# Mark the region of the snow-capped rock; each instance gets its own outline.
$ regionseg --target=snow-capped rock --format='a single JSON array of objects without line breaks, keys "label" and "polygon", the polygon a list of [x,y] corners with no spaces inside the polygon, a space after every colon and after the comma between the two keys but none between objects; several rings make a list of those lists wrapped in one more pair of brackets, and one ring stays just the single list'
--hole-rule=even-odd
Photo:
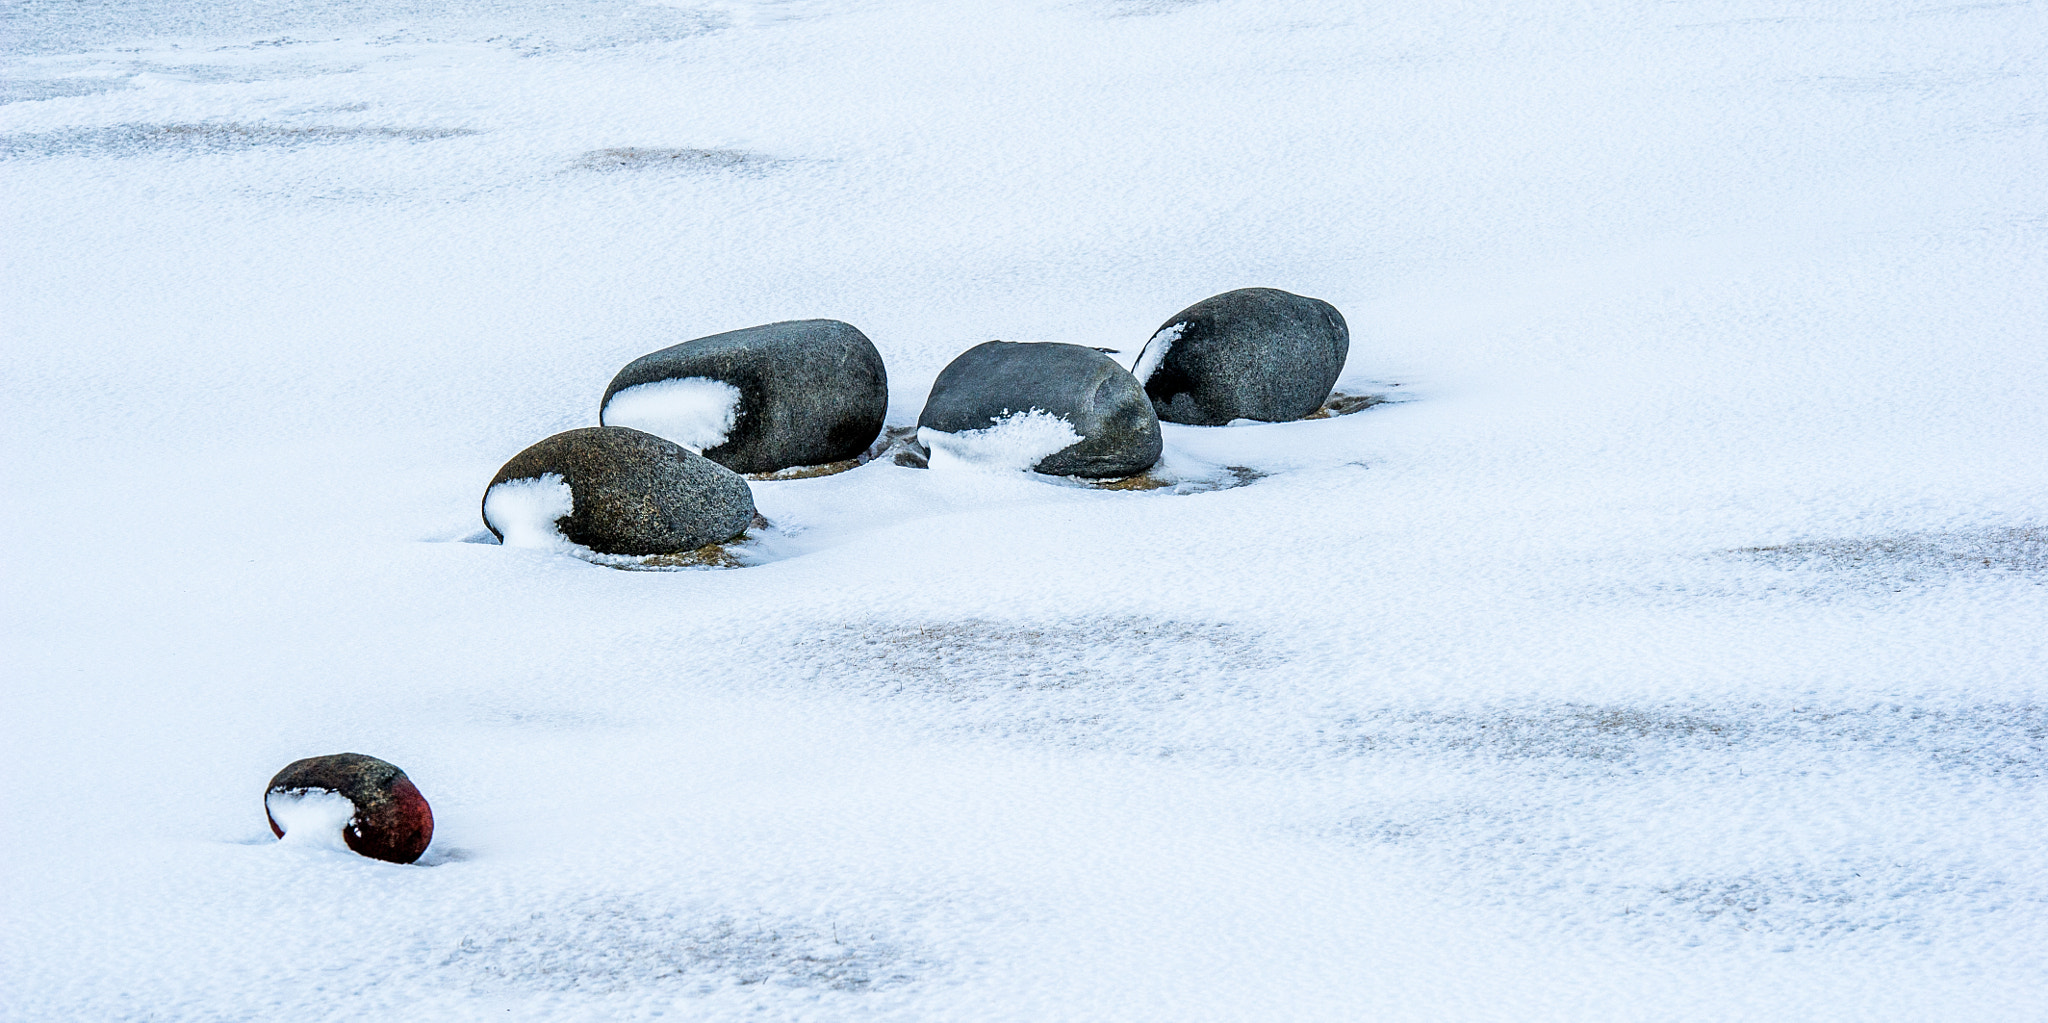
[{"label": "snow-capped rock", "polygon": [[1161,431],[1151,403],[1130,372],[1096,349],[1069,344],[990,341],[962,353],[938,375],[918,421],[920,441],[932,450],[935,469],[950,461],[996,464],[1050,474],[1105,478],[1130,476],[1146,471],[1158,461],[1162,448]]},{"label": "snow-capped rock", "polygon": [[1272,422],[1297,420],[1315,412],[1331,392],[1348,356],[1348,328],[1342,315],[1328,302],[1267,288],[1234,290],[1203,300],[1173,316],[1149,340],[1134,364],[1134,375],[1143,384],[1160,420],[1191,425],[1223,425],[1239,418]]},{"label": "snow-capped rock", "polygon": [[265,794],[266,815],[272,832],[281,839],[305,845],[334,847],[339,844],[363,856],[398,863],[414,863],[431,843],[434,826],[430,805],[401,768],[380,759],[354,752],[300,759],[288,765],[271,779]]},{"label": "snow-capped rock", "polygon": [[877,436],[883,425],[888,401],[886,372],[880,354],[861,331],[838,320],[820,319],[772,323],[690,340],[633,360],[614,377],[601,402],[600,423],[647,431],[696,451],[738,473],[761,473],[856,458]]},{"label": "snow-capped rock", "polygon": [[643,555],[676,553],[727,540],[744,532],[756,513],[748,482],[730,470],[682,446],[649,433],[622,427],[598,427],[573,430],[551,436],[521,451],[503,466],[487,488],[482,507],[485,525],[507,545],[538,547],[582,547],[602,554]]}]

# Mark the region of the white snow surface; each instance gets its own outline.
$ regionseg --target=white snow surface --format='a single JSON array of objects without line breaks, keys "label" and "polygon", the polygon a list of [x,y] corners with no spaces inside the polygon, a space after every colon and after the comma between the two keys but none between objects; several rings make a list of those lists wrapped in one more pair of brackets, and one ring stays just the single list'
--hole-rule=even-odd
[{"label": "white snow surface", "polygon": [[917,440],[929,450],[929,467],[934,470],[1029,471],[1043,459],[1083,440],[1067,419],[1037,408],[991,418],[991,426],[979,429],[949,432],[919,427]]},{"label": "white snow surface", "polygon": [[1183,323],[1176,323],[1163,328],[1156,332],[1143,347],[1132,370],[1133,374],[1141,384],[1148,382],[1187,326]]},{"label": "white snow surface", "polygon": [[650,433],[700,453],[724,443],[735,423],[741,392],[730,383],[706,377],[688,377],[656,381],[630,387],[615,393],[605,407],[602,418],[607,425],[628,427]]},{"label": "white snow surface", "polygon": [[329,790],[309,789],[297,791],[272,791],[265,796],[265,805],[271,818],[283,832],[282,841],[293,845],[336,851],[348,851],[343,830],[355,817],[355,807],[347,797]]},{"label": "white snow surface", "polygon": [[573,490],[559,473],[544,473],[539,477],[509,480],[490,486],[484,497],[482,513],[487,524],[495,528],[504,546],[563,551],[581,547],[569,541],[559,530],[559,520],[574,513]]},{"label": "white snow surface", "polygon": [[[0,79],[0,436],[9,465],[0,611],[0,1015],[10,1020],[1134,1020],[2037,1019],[2048,988],[2048,401],[2048,7],[2038,3],[1164,0],[354,3],[119,2],[12,6]],[[912,423],[937,371],[978,339],[1023,336],[1129,350],[1175,309],[1247,285],[1328,299],[1355,330],[1340,390],[1405,399],[1332,420],[1164,431],[1167,463],[1249,483],[1208,492],[1099,490],[1021,473],[930,473],[879,460],[835,476],[753,484],[774,555],[745,570],[640,573],[477,540],[480,492],[507,458],[551,432],[587,425],[617,368],[673,339],[810,316],[856,323],[888,360],[892,424]],[[435,807],[436,842],[418,865],[295,854],[264,825],[264,781],[290,761],[349,749],[401,765]]]}]

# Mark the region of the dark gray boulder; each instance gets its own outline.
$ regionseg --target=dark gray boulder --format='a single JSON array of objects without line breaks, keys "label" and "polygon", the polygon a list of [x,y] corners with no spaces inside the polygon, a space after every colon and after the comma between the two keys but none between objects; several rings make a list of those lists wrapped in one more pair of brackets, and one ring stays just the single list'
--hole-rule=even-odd
[{"label": "dark gray boulder", "polygon": [[638,358],[624,367],[610,383],[601,402],[600,423],[641,429],[701,452],[706,457],[739,473],[764,473],[855,458],[873,442],[883,427],[888,401],[886,372],[879,352],[861,331],[838,320],[821,319],[772,323],[691,340]]},{"label": "dark gray boulder", "polygon": [[1141,350],[1134,369],[1161,420],[1188,425],[1224,425],[1238,418],[1275,422],[1296,420],[1316,412],[1331,392],[1348,356],[1348,328],[1341,314],[1327,302],[1274,289],[1254,288],[1231,291],[1203,300],[1166,321]]},{"label": "dark gray boulder", "polygon": [[488,529],[509,545],[548,547],[563,539],[601,553],[635,556],[683,552],[732,539],[746,530],[756,514],[750,488],[741,476],[681,446],[648,433],[621,427],[575,429],[546,438],[515,455],[495,476],[483,499],[483,516]]},{"label": "dark gray boulder", "polygon": [[926,430],[955,435],[990,429],[999,420],[1036,411],[1063,420],[1079,440],[1047,455],[1029,467],[1040,473],[1098,478],[1125,477],[1145,472],[1158,461],[1162,449],[1161,432],[1151,403],[1131,373],[1096,349],[1069,344],[990,341],[962,353],[939,374],[918,420],[921,436]]}]

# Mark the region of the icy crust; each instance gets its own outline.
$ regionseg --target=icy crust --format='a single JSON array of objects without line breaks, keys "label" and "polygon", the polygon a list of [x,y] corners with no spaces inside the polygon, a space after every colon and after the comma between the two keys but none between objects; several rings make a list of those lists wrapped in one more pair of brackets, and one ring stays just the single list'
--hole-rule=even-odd
[{"label": "icy crust", "polygon": [[560,531],[558,522],[573,513],[573,490],[559,473],[545,473],[539,477],[510,480],[492,487],[485,496],[483,513],[487,523],[498,532],[505,546],[531,548],[583,555],[594,554],[590,550],[567,539]]},{"label": "icy crust", "polygon": [[1142,386],[1157,370],[1174,343],[1180,338],[1187,325],[1183,323],[1176,323],[1160,329],[1144,346],[1132,371],[1134,376]]},{"label": "icy crust", "polygon": [[343,831],[355,818],[355,807],[347,797],[331,790],[311,789],[294,791],[273,791],[266,796],[265,804],[271,818],[282,832],[281,841],[304,847],[348,851]]},{"label": "icy crust", "polygon": [[1035,407],[1029,411],[991,418],[994,425],[982,429],[950,433],[920,426],[917,439],[929,452],[929,467],[935,470],[964,468],[986,471],[1029,471],[1047,457],[1083,441],[1067,420]]},{"label": "icy crust", "polygon": [[740,396],[738,388],[728,382],[706,377],[686,377],[655,381],[626,388],[615,393],[600,413],[603,425],[631,427],[660,437],[700,453],[725,443],[735,423]]}]

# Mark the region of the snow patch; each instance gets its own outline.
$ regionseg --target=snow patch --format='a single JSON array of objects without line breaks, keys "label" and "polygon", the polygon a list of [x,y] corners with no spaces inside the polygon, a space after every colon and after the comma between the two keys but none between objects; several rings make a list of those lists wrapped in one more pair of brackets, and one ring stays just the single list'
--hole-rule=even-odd
[{"label": "snow patch", "polygon": [[563,536],[558,527],[559,520],[573,513],[573,491],[560,474],[544,473],[540,477],[509,480],[491,487],[485,496],[483,511],[486,522],[498,532],[504,545],[571,552],[583,549]]},{"label": "snow patch", "polygon": [[1172,346],[1181,336],[1188,324],[1175,323],[1160,330],[1147,342],[1133,368],[1133,374],[1142,386],[1149,378],[1157,369]]},{"label": "snow patch", "polygon": [[989,471],[1028,471],[1045,458],[1083,440],[1067,420],[1037,408],[991,419],[994,425],[988,428],[951,433],[920,427],[917,438],[930,452],[929,467],[933,469],[968,468]]},{"label": "snow patch", "polygon": [[266,797],[266,806],[271,818],[283,832],[282,841],[300,846],[348,851],[342,830],[353,822],[356,811],[351,801],[339,793],[324,788],[292,791],[272,791]]},{"label": "snow patch", "polygon": [[730,383],[707,377],[688,377],[662,380],[630,387],[615,393],[599,416],[604,425],[628,427],[650,433],[700,453],[723,444],[734,426],[741,392]]}]

